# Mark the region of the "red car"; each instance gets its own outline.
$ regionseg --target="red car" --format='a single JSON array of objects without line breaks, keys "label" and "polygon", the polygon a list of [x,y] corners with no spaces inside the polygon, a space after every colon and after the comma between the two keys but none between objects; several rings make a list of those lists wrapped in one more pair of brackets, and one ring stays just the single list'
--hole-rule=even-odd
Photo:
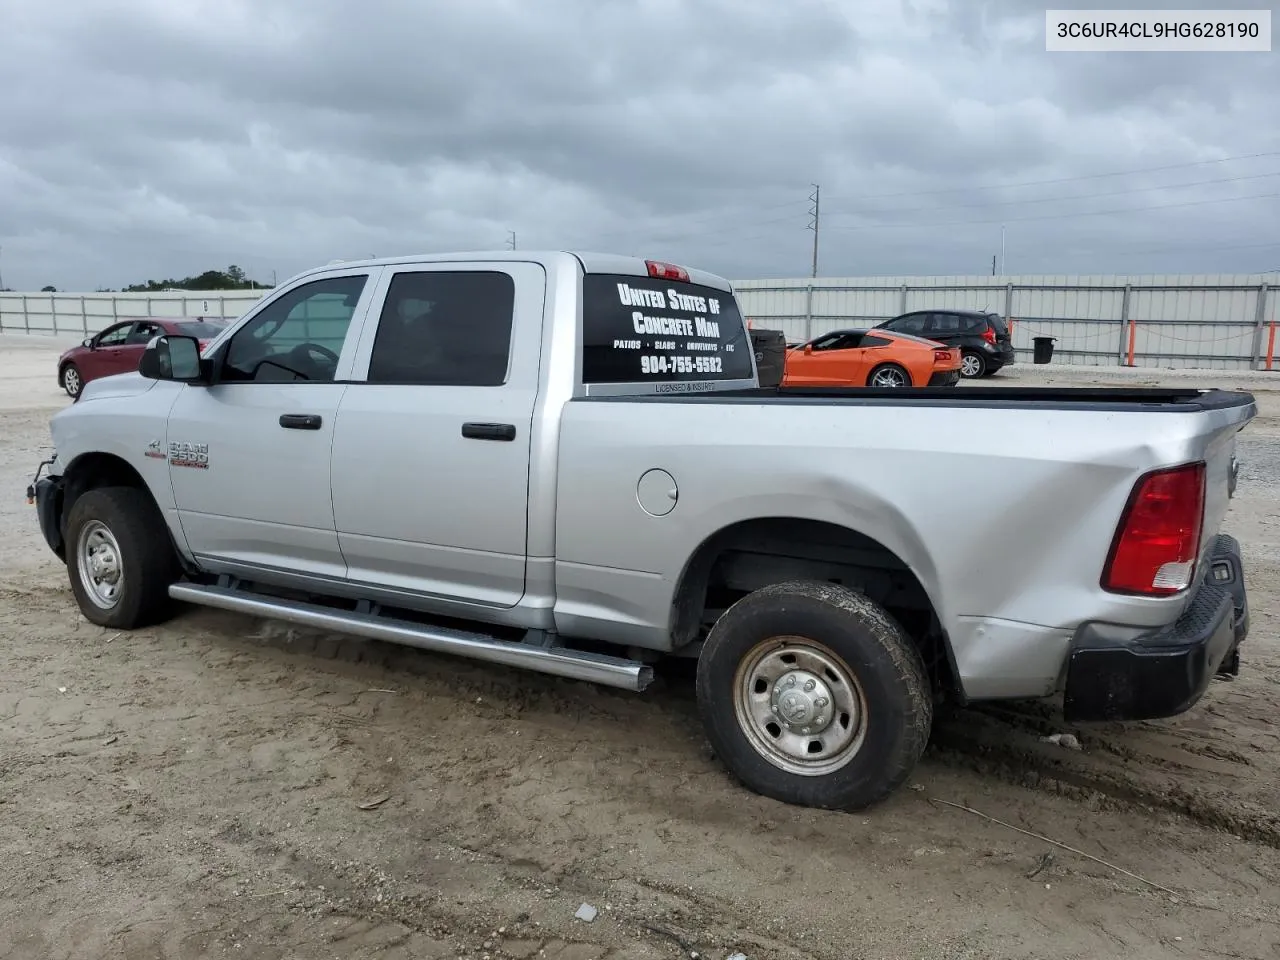
[{"label": "red car", "polygon": [[150,340],[159,335],[172,334],[196,337],[202,348],[226,327],[225,320],[201,318],[140,318],[118,322],[63,353],[58,360],[58,384],[73,398],[78,398],[85,384],[93,380],[112,375],[136,371],[142,354]]}]

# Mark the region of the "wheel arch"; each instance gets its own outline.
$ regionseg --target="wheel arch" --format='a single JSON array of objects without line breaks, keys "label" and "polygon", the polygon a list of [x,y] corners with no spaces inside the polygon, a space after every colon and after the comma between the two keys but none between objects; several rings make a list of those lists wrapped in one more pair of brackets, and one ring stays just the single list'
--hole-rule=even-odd
[{"label": "wheel arch", "polygon": [[907,383],[906,386],[911,387],[916,385],[916,379],[912,372],[910,365],[902,360],[894,359],[886,359],[877,363],[868,370],[866,386],[870,386],[871,381],[876,373],[880,370],[886,367],[893,367],[898,369],[905,375]]},{"label": "wheel arch", "polygon": [[675,649],[697,642],[707,620],[735,597],[780,582],[798,579],[824,580],[859,589],[894,615],[919,647],[935,683],[949,692],[959,692],[958,675],[939,603],[931,564],[920,559],[923,546],[911,547],[878,531],[875,536],[836,521],[786,514],[778,514],[739,520],[725,525],[703,539],[684,565],[674,589],[670,627]]},{"label": "wheel arch", "polygon": [[158,497],[142,474],[127,460],[117,454],[100,450],[81,453],[72,459],[63,470],[61,476],[63,488],[59,526],[65,542],[65,530],[66,520],[77,499],[90,490],[114,486],[136,488],[145,493],[163,519],[176,553],[187,564],[186,555],[179,537],[173,528]]}]

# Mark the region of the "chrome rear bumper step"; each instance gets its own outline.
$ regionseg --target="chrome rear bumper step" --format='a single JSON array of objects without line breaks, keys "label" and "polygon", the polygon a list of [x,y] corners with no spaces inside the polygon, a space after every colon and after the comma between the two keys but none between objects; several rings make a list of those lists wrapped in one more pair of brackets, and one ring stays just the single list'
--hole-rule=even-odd
[{"label": "chrome rear bumper step", "polygon": [[255,594],[232,588],[181,583],[170,586],[169,595],[176,600],[341,633],[540,672],[635,691],[644,690],[653,679],[653,668],[640,662],[561,647],[548,647],[496,639],[483,634],[419,624],[382,616],[343,611],[312,604]]}]

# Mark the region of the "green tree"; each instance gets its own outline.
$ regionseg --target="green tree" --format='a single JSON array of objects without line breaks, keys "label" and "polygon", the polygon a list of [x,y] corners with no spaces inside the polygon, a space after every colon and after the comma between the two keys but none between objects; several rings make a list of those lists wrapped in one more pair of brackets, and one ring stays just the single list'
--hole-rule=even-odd
[{"label": "green tree", "polygon": [[253,289],[269,289],[270,285],[249,279],[242,268],[232,265],[224,270],[208,270],[196,275],[186,277],[181,279],[149,280],[144,283],[128,285],[122,288],[124,292],[157,292],[169,289],[204,291]]},{"label": "green tree", "polygon": [[52,293],[57,293],[57,288],[52,285],[47,285],[41,288],[41,292]]}]

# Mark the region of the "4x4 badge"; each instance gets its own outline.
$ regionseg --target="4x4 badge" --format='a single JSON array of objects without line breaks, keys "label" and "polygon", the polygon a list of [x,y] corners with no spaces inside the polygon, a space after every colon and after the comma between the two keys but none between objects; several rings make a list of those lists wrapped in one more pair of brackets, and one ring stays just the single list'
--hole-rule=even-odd
[{"label": "4x4 badge", "polygon": [[152,441],[148,444],[144,455],[149,458],[165,460],[167,455],[164,451],[162,441],[157,439]]}]

